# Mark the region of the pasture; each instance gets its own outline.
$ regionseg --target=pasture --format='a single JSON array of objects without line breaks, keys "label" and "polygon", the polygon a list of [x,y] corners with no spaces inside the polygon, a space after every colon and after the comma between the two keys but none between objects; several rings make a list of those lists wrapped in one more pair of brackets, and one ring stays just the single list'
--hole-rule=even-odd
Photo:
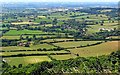
[{"label": "pasture", "polygon": [[66,48],[71,47],[86,46],[87,45],[93,44],[101,41],[73,41],[71,42],[66,42],[54,43],[54,45]]},{"label": "pasture", "polygon": [[1,39],[20,39],[20,36],[2,36]]},{"label": "pasture", "polygon": [[119,42],[117,41],[108,41],[110,42],[106,42],[98,45],[86,47],[85,48],[81,48],[69,49],[71,53],[75,54],[79,54],[79,56],[84,57],[89,57],[96,56],[107,55],[111,53],[112,52],[119,50],[120,48],[118,45]]},{"label": "pasture", "polygon": [[15,50],[35,50],[39,48],[44,49],[42,48],[49,49],[56,48],[54,46],[47,44],[39,44],[37,45],[31,45],[30,47],[18,46],[12,46],[2,47],[3,52],[4,51]]},{"label": "pasture", "polygon": [[112,30],[110,29],[118,28],[118,23],[117,22],[115,23],[107,23],[109,22],[103,24],[105,25],[101,26],[100,24],[94,25],[89,25],[88,28],[89,26],[87,33],[90,34],[97,32],[101,31],[99,30],[101,29],[103,29],[101,28]]},{"label": "pasture", "polygon": [[47,56],[27,56],[25,57],[16,57],[4,58],[11,66],[14,65],[19,66],[17,65],[22,64],[24,66],[30,64],[36,63],[44,61],[51,61],[51,59]]},{"label": "pasture", "polygon": [[47,18],[44,16],[38,16],[38,18]]},{"label": "pasture", "polygon": [[50,39],[42,40],[42,42],[49,42],[60,41],[64,41],[71,40],[75,40],[73,39],[62,38],[58,39],[57,38],[55,39]]},{"label": "pasture", "polygon": [[76,58],[77,56],[71,54],[67,54],[65,55],[51,55],[51,57],[57,60],[65,60],[73,58]]},{"label": "pasture", "polygon": [[28,22],[14,22],[10,24],[17,25],[21,25],[32,24],[30,25],[34,24],[38,24],[40,23]]},{"label": "pasture", "polygon": [[37,30],[18,30],[20,31],[15,30],[11,30],[4,34],[6,36],[16,36],[24,34],[46,34],[48,33]]},{"label": "pasture", "polygon": [[68,53],[66,51],[62,50],[60,51],[27,51],[15,52],[4,52],[0,53],[0,56],[8,56],[12,55],[25,54],[45,54],[58,53]]}]

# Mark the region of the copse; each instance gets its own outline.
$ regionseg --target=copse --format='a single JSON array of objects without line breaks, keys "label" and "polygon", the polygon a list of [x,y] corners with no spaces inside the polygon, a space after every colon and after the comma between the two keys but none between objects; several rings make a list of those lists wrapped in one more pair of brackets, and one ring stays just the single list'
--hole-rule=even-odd
[{"label": "copse", "polygon": [[58,23],[57,18],[54,18],[52,22],[52,24],[53,26],[57,24]]}]

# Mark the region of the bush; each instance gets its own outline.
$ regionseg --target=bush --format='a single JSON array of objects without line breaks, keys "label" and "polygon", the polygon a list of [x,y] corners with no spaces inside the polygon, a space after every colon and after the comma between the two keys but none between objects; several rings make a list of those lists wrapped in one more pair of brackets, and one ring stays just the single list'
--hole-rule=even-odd
[{"label": "bush", "polygon": [[25,47],[30,47],[29,44],[25,44]]},{"label": "bush", "polygon": [[21,68],[22,66],[22,64],[20,64],[19,63],[18,68]]}]

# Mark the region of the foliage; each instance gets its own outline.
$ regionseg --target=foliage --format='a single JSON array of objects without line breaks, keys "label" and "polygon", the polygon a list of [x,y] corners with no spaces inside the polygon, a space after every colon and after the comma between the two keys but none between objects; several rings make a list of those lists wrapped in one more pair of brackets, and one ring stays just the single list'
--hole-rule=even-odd
[{"label": "foliage", "polygon": [[45,61],[40,63],[33,64],[25,66],[21,66],[21,63],[18,67],[12,66],[14,67],[7,67],[8,65],[7,63],[3,62],[3,70],[4,70],[3,74],[11,73],[12,74],[16,73],[20,73],[24,74],[22,73],[36,74],[38,75],[46,73],[48,74],[61,73],[69,73],[67,72],[75,73],[73,72],[78,73],[76,72],[81,73],[106,73],[106,70],[108,74],[110,72],[115,73],[119,73],[119,67],[120,61],[119,63],[120,57],[119,59],[120,55],[120,51],[116,51],[118,52],[114,52],[107,56],[92,57],[86,58],[82,57],[78,57],[74,59],[62,60],[56,60],[52,59],[54,60],[50,62]]}]

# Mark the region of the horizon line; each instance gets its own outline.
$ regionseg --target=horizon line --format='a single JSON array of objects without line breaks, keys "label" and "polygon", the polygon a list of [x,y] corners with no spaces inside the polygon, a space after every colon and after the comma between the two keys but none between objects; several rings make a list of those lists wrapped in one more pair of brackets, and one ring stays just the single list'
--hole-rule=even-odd
[{"label": "horizon line", "polygon": [[[119,3],[120,1],[115,1],[107,2],[109,1],[103,2],[105,1],[97,2],[98,1],[90,2],[81,2],[83,1],[79,2],[81,1],[76,2],[78,1],[74,2],[76,1],[68,2],[64,1],[66,2],[58,1],[60,2],[53,2],[55,1],[51,2],[53,1],[49,2],[46,1],[45,3],[78,3],[78,2],[81,3],[110,3],[114,2],[115,3]],[[33,3],[31,2],[36,3],[44,3],[43,1],[41,2],[34,1],[26,2],[21,1],[17,2],[12,1],[10,2],[5,2],[4,1],[1,3],[11,3],[12,2],[13,3]],[[0,0],[0,2],[1,2],[1,1]]]}]

